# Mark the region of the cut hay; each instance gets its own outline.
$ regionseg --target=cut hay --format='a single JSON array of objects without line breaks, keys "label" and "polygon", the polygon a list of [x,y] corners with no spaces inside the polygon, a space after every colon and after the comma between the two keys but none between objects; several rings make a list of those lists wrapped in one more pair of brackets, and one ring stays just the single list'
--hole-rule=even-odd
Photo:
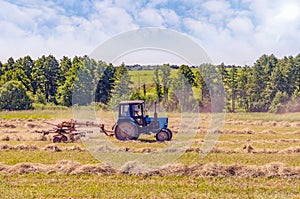
[{"label": "cut hay", "polygon": [[125,163],[119,171],[107,165],[101,164],[91,164],[83,165],[77,162],[71,161],[62,161],[54,165],[46,165],[35,163],[21,163],[11,166],[0,163],[0,172],[10,174],[47,173],[45,174],[54,173],[67,175],[70,174],[74,175],[81,174],[101,174],[110,175],[114,174],[116,175],[121,174],[125,175],[170,176],[188,176],[211,177],[230,177],[253,178],[262,177],[260,178],[280,177],[278,178],[300,179],[300,167],[287,167],[281,163],[275,162],[260,166],[252,165],[240,165],[236,164],[232,165],[224,165],[216,163],[202,164],[197,164],[189,166],[181,164],[166,165],[158,169],[153,169],[146,165],[134,161]]},{"label": "cut hay", "polygon": [[260,133],[264,134],[274,134],[278,133],[274,131],[271,129],[267,129],[269,130],[265,130]]},{"label": "cut hay", "polygon": [[298,147],[290,147],[286,149],[281,150],[277,153],[289,154],[296,153],[300,153],[300,146]]},{"label": "cut hay", "polygon": [[251,145],[247,144],[249,145],[244,145],[241,150],[243,152],[251,153],[255,150],[254,149]]},{"label": "cut hay", "polygon": [[14,128],[12,129],[16,128],[16,126],[12,124],[5,124],[1,127],[8,128]]},{"label": "cut hay", "polygon": [[147,174],[152,171],[154,170],[148,166],[143,164],[136,161],[131,161],[126,163],[121,167],[120,171],[122,174],[137,175]]},{"label": "cut hay", "polygon": [[49,170],[49,166],[43,165],[44,164],[34,163],[21,163],[11,166],[5,166],[7,167],[3,170],[7,172],[5,173],[16,174],[20,174],[37,173],[47,173]]},{"label": "cut hay", "polygon": [[62,150],[71,151],[79,151],[80,152],[85,150],[86,149],[82,149],[80,146],[76,145],[75,146],[67,147]]},{"label": "cut hay", "polygon": [[223,132],[221,133],[226,134],[256,134],[256,132],[250,129],[247,128],[243,130],[223,130]]},{"label": "cut hay", "polygon": [[15,150],[22,150],[31,151],[38,150],[38,147],[33,145],[29,145],[19,144],[21,145],[17,145],[12,149]]},{"label": "cut hay", "polygon": [[47,151],[60,152],[63,150],[61,149],[56,145],[54,144],[49,144],[51,145],[48,145],[41,149],[44,151]]},{"label": "cut hay", "polygon": [[38,150],[38,147],[37,147],[33,145],[26,145],[22,144],[14,146],[13,146],[6,144],[1,144],[0,147],[0,151],[13,150],[22,150],[31,151]]},{"label": "cut hay", "polygon": [[10,141],[10,137],[7,135],[4,136],[0,139],[3,141]]},{"label": "cut hay", "polygon": [[64,174],[70,174],[77,169],[82,166],[80,163],[73,161],[63,160],[57,163],[57,164],[53,166],[53,171],[57,173]]},{"label": "cut hay", "polygon": [[77,168],[69,174],[88,174],[109,175],[114,174],[118,171],[117,170],[107,165],[99,164],[89,164],[85,165],[81,165],[83,166]]},{"label": "cut hay", "polygon": [[104,145],[99,147],[95,147],[95,148],[91,150],[94,150],[98,152],[116,152],[125,151],[119,148],[113,148],[111,147],[106,144]]}]

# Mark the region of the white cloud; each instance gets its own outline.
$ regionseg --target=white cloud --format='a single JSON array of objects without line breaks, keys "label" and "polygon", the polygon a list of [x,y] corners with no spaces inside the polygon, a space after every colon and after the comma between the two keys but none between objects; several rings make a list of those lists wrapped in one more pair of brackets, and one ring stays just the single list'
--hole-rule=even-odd
[{"label": "white cloud", "polygon": [[254,29],[253,23],[252,22],[249,18],[245,17],[237,17],[230,19],[227,25],[231,31],[235,34],[235,36],[239,37],[240,36],[250,36],[249,34],[253,33]]},{"label": "white cloud", "polygon": [[175,13],[176,12],[170,9],[161,9],[160,12],[164,20],[164,22],[167,26],[172,28],[173,27],[178,27],[180,25],[181,21],[180,17]]},{"label": "white cloud", "polygon": [[152,0],[148,2],[147,5],[148,8],[153,8],[159,5],[160,5],[164,4],[168,2],[168,0]]},{"label": "white cloud", "polygon": [[112,6],[109,0],[95,4],[95,8],[85,17],[66,14],[67,10],[57,6],[51,6],[41,3],[39,7],[18,5],[1,1],[0,6],[6,11],[1,13],[0,24],[3,29],[0,33],[0,44],[2,47],[0,51],[0,60],[4,63],[11,55],[15,58],[23,57],[28,54],[34,58],[46,54],[52,54],[57,56],[57,58],[67,55],[71,56],[88,54],[102,42],[115,34],[137,28],[132,18],[124,9]]},{"label": "white cloud", "polygon": [[137,18],[138,22],[144,25],[145,26],[159,26],[159,27],[163,26],[164,19],[163,18],[157,9],[156,9],[148,8],[150,9],[145,9],[140,12]]},{"label": "white cloud", "polygon": [[3,63],[10,56],[17,58],[28,54],[34,58],[43,54],[55,54],[58,58],[64,55],[70,56],[88,54],[102,42],[114,35],[141,27],[162,27],[174,29],[191,35],[205,48],[216,64],[223,61],[229,64],[252,64],[260,55],[273,53],[277,56],[281,57],[285,55],[297,55],[300,51],[300,0],[288,0],[284,1],[276,0],[272,1],[264,0],[210,0],[176,0],[172,1],[162,0],[149,1],[121,0],[105,0],[101,1],[91,0],[84,0],[79,3],[73,0],[64,1],[26,0],[19,0],[13,3],[6,1],[0,0],[1,11],[0,16],[0,59]]}]

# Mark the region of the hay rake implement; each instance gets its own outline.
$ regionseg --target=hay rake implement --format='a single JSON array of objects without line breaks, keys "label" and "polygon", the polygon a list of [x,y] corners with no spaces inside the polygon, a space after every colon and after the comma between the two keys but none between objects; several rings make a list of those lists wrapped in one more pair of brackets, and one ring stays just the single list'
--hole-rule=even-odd
[{"label": "hay rake implement", "polygon": [[53,141],[54,143],[65,142],[69,142],[67,141],[73,142],[77,140],[81,137],[85,137],[87,133],[93,133],[93,131],[86,131],[88,130],[80,131],[77,129],[80,127],[99,127],[102,132],[107,136],[114,136],[113,131],[105,130],[104,128],[104,124],[96,124],[92,122],[78,122],[72,119],[68,121],[62,121],[64,122],[57,124],[53,124],[48,122],[44,122],[54,127],[53,129],[45,131],[35,131],[44,135],[54,134],[53,137]]}]

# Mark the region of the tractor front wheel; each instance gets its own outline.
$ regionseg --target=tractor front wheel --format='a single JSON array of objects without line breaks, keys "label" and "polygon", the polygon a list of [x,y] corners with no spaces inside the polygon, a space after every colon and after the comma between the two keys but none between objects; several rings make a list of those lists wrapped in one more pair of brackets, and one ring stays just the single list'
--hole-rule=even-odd
[{"label": "tractor front wheel", "polygon": [[170,129],[166,129],[167,133],[168,131],[169,137],[168,141],[170,141],[172,138],[172,131]]},{"label": "tractor front wheel", "polygon": [[116,124],[115,131],[115,135],[118,140],[134,140],[138,139],[139,134],[138,132],[138,128],[137,126],[130,122],[123,122],[117,125]]}]

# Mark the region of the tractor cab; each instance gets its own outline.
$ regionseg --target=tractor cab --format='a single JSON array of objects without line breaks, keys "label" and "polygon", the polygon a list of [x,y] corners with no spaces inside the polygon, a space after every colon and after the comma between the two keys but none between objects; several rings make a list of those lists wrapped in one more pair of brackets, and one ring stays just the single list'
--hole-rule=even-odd
[{"label": "tractor cab", "polygon": [[119,103],[119,113],[115,128],[115,135],[117,139],[122,140],[131,140],[138,139],[139,135],[143,133],[143,134],[147,134],[156,133],[156,139],[159,141],[171,140],[172,136],[172,132],[167,128],[168,122],[168,118],[164,117],[165,118],[158,118],[156,111],[156,102],[155,107],[154,117],[152,118],[145,114],[145,105],[143,100],[135,100],[131,101],[123,101]]},{"label": "tractor cab", "polygon": [[145,121],[146,117],[144,107],[144,101],[140,100],[135,100],[137,101],[122,101],[119,105],[119,120],[135,120],[132,122],[136,122],[139,126],[145,126],[147,122]]}]

